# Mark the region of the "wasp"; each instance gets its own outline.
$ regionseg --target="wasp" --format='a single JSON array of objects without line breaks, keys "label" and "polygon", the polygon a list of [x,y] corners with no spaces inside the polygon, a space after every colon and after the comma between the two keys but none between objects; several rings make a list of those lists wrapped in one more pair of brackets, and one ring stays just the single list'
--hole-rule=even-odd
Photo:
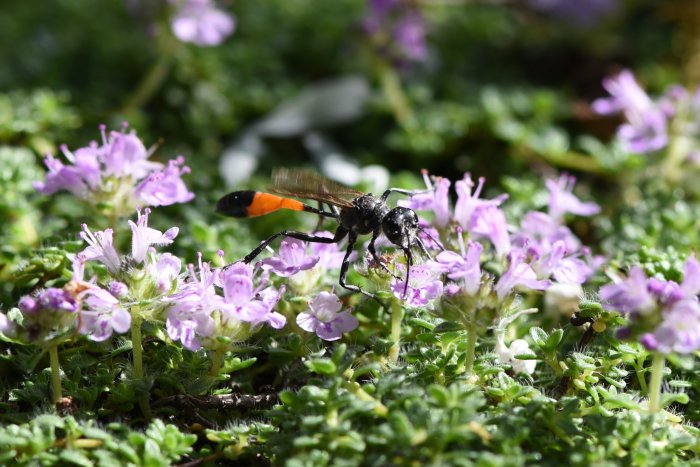
[{"label": "wasp", "polygon": [[[387,200],[392,193],[396,193],[411,196],[424,191],[412,191],[395,188],[388,189],[380,196],[361,192],[326,178],[314,172],[302,169],[278,168],[272,172],[272,183],[267,192],[247,190],[231,192],[217,201],[216,212],[229,217],[252,217],[264,215],[283,209],[314,213],[322,217],[335,219],[338,225],[332,238],[318,236],[304,232],[284,230],[269,237],[244,258],[243,262],[250,263],[272,242],[279,237],[289,237],[308,242],[325,243],[338,243],[347,237],[348,245],[340,270],[339,284],[345,289],[374,298],[374,296],[355,285],[346,283],[350,256],[360,235],[372,235],[367,249],[376,263],[396,278],[377,254],[375,244],[382,232],[387,239],[403,251],[406,261],[406,282],[403,290],[406,295],[411,265],[415,262],[411,249],[417,246],[424,255],[431,257],[418,233],[423,231],[415,211],[405,207],[388,207]],[[318,209],[291,197],[318,201]]]}]

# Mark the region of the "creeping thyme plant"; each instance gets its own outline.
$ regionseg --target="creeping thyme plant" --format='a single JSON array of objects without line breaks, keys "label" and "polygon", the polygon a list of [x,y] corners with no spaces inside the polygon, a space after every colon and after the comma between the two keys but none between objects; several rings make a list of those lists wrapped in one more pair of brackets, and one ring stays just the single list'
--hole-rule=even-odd
[{"label": "creeping thyme plant", "polygon": [[[700,20],[693,2],[630,0],[524,0],[516,3],[405,0],[269,1],[183,0],[42,2],[16,2],[0,20],[5,65],[0,73],[0,456],[1,465],[655,465],[700,463],[700,234],[700,192],[695,181],[700,174]],[[216,201],[233,190],[266,190],[273,167],[305,167],[368,194],[396,188],[386,203],[415,211],[419,222],[409,255],[382,236],[361,235],[351,252],[346,241],[321,243],[281,236],[248,263],[242,260],[265,239],[285,229],[332,240],[339,222],[307,212],[280,211],[247,220],[217,216]],[[364,294],[340,286],[341,276]]]}]

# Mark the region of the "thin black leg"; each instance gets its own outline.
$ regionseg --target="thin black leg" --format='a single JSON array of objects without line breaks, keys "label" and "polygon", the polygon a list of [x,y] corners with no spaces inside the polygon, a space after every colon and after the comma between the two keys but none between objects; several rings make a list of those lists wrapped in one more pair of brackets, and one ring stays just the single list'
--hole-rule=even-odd
[{"label": "thin black leg", "polygon": [[294,238],[299,240],[318,243],[339,243],[348,233],[348,231],[342,227],[338,227],[333,238],[321,237],[301,232],[285,230],[273,235],[264,241],[243,259],[244,263],[249,263],[259,255],[272,241],[281,236]]},{"label": "thin black leg", "polygon": [[403,293],[403,297],[401,298],[406,298],[409,281],[410,275],[410,269],[413,263],[413,259],[411,250],[408,248],[406,248],[403,250],[406,257],[407,268],[406,275],[406,280]]},{"label": "thin black leg", "polygon": [[347,284],[346,280],[349,267],[349,258],[354,248],[357,238],[357,234],[353,232],[349,232],[347,249],[341,267],[340,273],[339,284],[344,288],[353,292],[358,292],[371,298],[375,298],[374,295],[362,290],[359,286]]},{"label": "thin black leg", "polygon": [[387,200],[391,193],[395,193],[402,194],[408,196],[413,196],[419,194],[424,194],[433,191],[428,189],[424,190],[408,190],[396,188],[387,189],[382,195],[381,198],[382,202]]}]

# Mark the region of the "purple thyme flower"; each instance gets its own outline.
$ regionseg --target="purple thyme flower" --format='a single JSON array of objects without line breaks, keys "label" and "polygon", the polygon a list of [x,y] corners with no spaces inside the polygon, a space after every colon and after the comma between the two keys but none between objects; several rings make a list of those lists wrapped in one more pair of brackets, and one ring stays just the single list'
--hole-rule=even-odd
[{"label": "purple thyme flower", "polygon": [[618,135],[625,148],[629,151],[643,153],[655,151],[664,147],[668,144],[668,117],[663,105],[656,105],[635,80],[633,74],[628,70],[624,70],[615,77],[603,79],[603,86],[613,97],[596,99],[592,105],[594,111],[600,114],[609,114],[623,111],[629,123],[621,125],[618,131]]},{"label": "purple thyme flower", "polygon": [[37,310],[51,310],[72,313],[78,310],[78,306],[74,298],[66,290],[59,288],[50,288],[43,290],[37,297],[36,304]]},{"label": "purple thyme flower", "polygon": [[300,313],[296,319],[297,324],[304,330],[310,332],[315,332],[322,340],[332,341],[340,339],[343,333],[350,332],[358,327],[359,322],[350,312],[348,309],[341,311],[342,305],[338,297],[334,294],[325,291],[320,293],[310,302],[308,311]]},{"label": "purple thyme flower", "polygon": [[181,42],[189,42],[199,46],[216,46],[222,43],[234,31],[235,23],[233,16],[217,8],[213,0],[182,0],[179,8],[171,23],[173,33]]},{"label": "purple thyme flower", "polygon": [[532,211],[525,214],[522,219],[520,229],[514,233],[512,240],[514,246],[527,250],[528,254],[539,258],[550,252],[554,244],[558,242],[563,242],[567,251],[572,253],[582,251],[582,246],[580,241],[569,228],[561,224],[561,218],[558,222],[546,213],[536,211]]},{"label": "purple thyme flower", "polygon": [[117,252],[113,245],[113,229],[107,229],[103,231],[98,231],[93,234],[86,224],[82,224],[82,230],[79,235],[89,246],[80,253],[87,260],[96,260],[104,264],[112,275],[119,272],[121,266],[121,262]]},{"label": "purple thyme flower", "polygon": [[484,247],[479,242],[468,241],[468,248],[466,252],[464,246],[461,233],[458,233],[458,238],[462,252],[461,255],[452,251],[446,250],[438,254],[435,261],[435,269],[443,273],[446,273],[448,278],[455,281],[462,281],[462,287],[468,295],[473,296],[477,294],[481,286],[481,279],[480,256]]},{"label": "purple thyme flower", "polygon": [[626,279],[616,284],[607,285],[601,288],[600,293],[601,302],[606,309],[615,309],[629,316],[630,326],[620,330],[624,338],[639,336],[642,344],[648,349],[666,354],[674,352],[681,353],[692,353],[700,348],[700,305],[697,295],[700,290],[700,264],[693,256],[686,261],[684,278],[681,284],[653,277],[649,279],[641,268],[633,266]]},{"label": "purple thyme flower", "polygon": [[117,299],[122,299],[128,296],[129,291],[128,287],[125,283],[117,281],[112,281],[109,285],[107,290]]},{"label": "purple thyme flower", "polygon": [[264,288],[264,282],[256,288],[253,282],[253,269],[245,263],[235,263],[224,270],[221,275],[221,282],[224,293],[224,299],[226,305],[225,311],[239,320],[256,325],[266,323],[277,330],[285,326],[286,320],[283,315],[273,311],[280,297],[280,293],[270,287]]},{"label": "purple thyme flower", "polygon": [[648,279],[643,269],[635,266],[630,271],[626,279],[616,284],[610,284],[602,287],[599,292],[600,298],[604,308],[617,310],[623,313],[631,313],[648,314],[652,312],[656,306],[655,301],[655,297],[649,292],[647,283]]},{"label": "purple thyme flower", "polygon": [[[323,269],[340,269],[345,254],[345,250],[342,243],[316,243],[314,242],[309,244],[310,257],[318,257],[319,260],[316,266]],[[327,231],[321,231],[314,234],[316,236],[328,238],[333,238],[334,234]],[[352,263],[356,256],[356,254],[354,251],[349,259]]]},{"label": "purple thyme flower", "polygon": [[440,296],[443,291],[443,282],[437,277],[437,273],[432,266],[424,265],[419,265],[411,266],[407,291],[404,297],[404,290],[406,290],[405,267],[402,265],[397,265],[397,270],[404,279],[398,279],[394,278],[390,287],[396,297],[402,299],[407,306],[414,307],[424,307],[432,300]]},{"label": "purple thyme flower", "polygon": [[450,181],[442,177],[435,177],[435,184],[432,183],[427,171],[423,171],[423,178],[427,188],[426,192],[416,194],[411,196],[409,200],[402,200],[398,202],[399,206],[407,207],[414,210],[428,210],[433,211],[435,217],[434,224],[440,228],[444,228],[449,224],[451,215],[450,211],[449,194]]},{"label": "purple thyme flower", "polygon": [[137,210],[137,222],[128,221],[132,231],[132,250],[131,257],[137,263],[143,263],[146,259],[149,247],[154,244],[159,246],[171,244],[179,231],[178,227],[173,227],[169,229],[164,233],[148,227],[148,219],[151,209],[145,208],[143,215],[140,210]]},{"label": "purple thyme flower", "polygon": [[277,256],[264,259],[259,262],[264,270],[271,270],[281,277],[288,277],[293,275],[300,271],[311,269],[319,262],[319,256],[308,256],[306,252],[307,243],[290,237],[286,237],[281,243]]},{"label": "purple thyme flower", "polygon": [[581,202],[573,193],[573,189],[576,181],[575,177],[564,174],[557,180],[546,180],[545,184],[549,192],[549,215],[556,221],[560,221],[567,212],[582,216],[590,216],[600,213],[600,208],[596,203],[590,202]]},{"label": "purple thyme flower", "polygon": [[35,182],[34,186],[39,192],[49,195],[64,189],[69,191],[78,197],[84,199],[88,198],[91,192],[98,189],[102,181],[97,148],[92,146],[79,149],[72,153],[62,144],[61,149],[66,159],[72,165],[65,165],[51,154],[46,155],[45,164],[49,170],[45,182]]},{"label": "purple thyme flower", "polygon": [[182,264],[180,258],[177,257],[169,253],[162,253],[159,257],[156,263],[150,262],[147,267],[149,277],[155,279],[157,293],[164,294],[171,290],[181,270]]},{"label": "purple thyme flower", "polygon": [[83,300],[84,307],[81,313],[80,326],[78,330],[81,334],[87,335],[89,339],[99,342],[106,340],[116,331],[118,333],[124,333],[129,330],[131,322],[131,315],[120,304],[117,298],[107,291],[95,286],[86,291]]},{"label": "purple thyme flower", "polygon": [[503,301],[508,295],[512,293],[515,287],[520,286],[534,290],[545,290],[551,283],[547,280],[539,280],[535,272],[530,265],[524,262],[524,254],[520,251],[514,251],[509,254],[509,268],[501,277],[494,287],[499,300]]},{"label": "purple thyme flower", "polygon": [[[474,221],[473,219],[477,210],[490,207],[497,207],[508,198],[508,194],[503,194],[491,200],[479,199],[485,183],[485,178],[481,176],[478,180],[478,185],[475,185],[471,178],[471,173],[465,173],[463,180],[457,181],[455,187],[457,194],[457,200],[455,206],[454,218],[464,230],[469,231]],[[477,186],[473,193],[471,189]]]},{"label": "purple thyme flower", "polygon": [[472,217],[471,233],[489,239],[494,246],[498,257],[502,257],[510,251],[511,247],[511,243],[506,219],[504,213],[500,208],[493,206],[487,206],[476,209]]},{"label": "purple thyme flower", "polygon": [[184,347],[192,351],[198,350],[201,346],[200,338],[211,336],[214,330],[215,323],[211,316],[212,312],[223,307],[224,303],[222,297],[217,294],[214,284],[218,280],[219,270],[212,270],[209,263],[203,263],[201,252],[198,256],[199,268],[199,277],[196,273],[193,264],[188,265],[189,280],[183,282],[173,294],[164,298],[164,302],[172,304],[168,309],[166,321],[166,329],[170,338],[174,341],[180,341]]},{"label": "purple thyme flower", "polygon": [[641,342],[647,349],[666,354],[674,352],[688,354],[700,349],[700,305],[695,297],[694,299],[686,299],[676,302],[669,308],[662,311],[663,320],[653,332],[645,333],[641,338]]},{"label": "purple thyme flower", "polygon": [[181,167],[185,161],[180,157],[170,163],[164,168],[163,164],[148,160],[152,152],[146,149],[134,132],[111,132],[107,135],[104,126],[101,126],[102,144],[93,141],[86,147],[72,152],[62,145],[61,150],[69,164],[65,164],[49,154],[44,161],[49,171],[44,182],[35,182],[34,187],[42,193],[49,195],[62,190],[69,191],[79,198],[95,204],[108,204],[119,215],[129,212],[138,207],[167,205],[189,201],[195,196],[187,190],[180,176],[190,171],[187,167]]}]

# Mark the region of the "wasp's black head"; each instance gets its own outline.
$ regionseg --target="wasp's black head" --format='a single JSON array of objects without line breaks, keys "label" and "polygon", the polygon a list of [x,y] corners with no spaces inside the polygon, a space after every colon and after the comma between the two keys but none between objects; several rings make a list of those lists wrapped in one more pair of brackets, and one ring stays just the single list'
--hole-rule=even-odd
[{"label": "wasp's black head", "polygon": [[416,241],[416,237],[418,229],[418,217],[414,211],[408,208],[402,207],[396,207],[387,213],[383,219],[382,224],[382,229],[385,235],[391,242],[400,247],[406,249],[410,248]]}]

